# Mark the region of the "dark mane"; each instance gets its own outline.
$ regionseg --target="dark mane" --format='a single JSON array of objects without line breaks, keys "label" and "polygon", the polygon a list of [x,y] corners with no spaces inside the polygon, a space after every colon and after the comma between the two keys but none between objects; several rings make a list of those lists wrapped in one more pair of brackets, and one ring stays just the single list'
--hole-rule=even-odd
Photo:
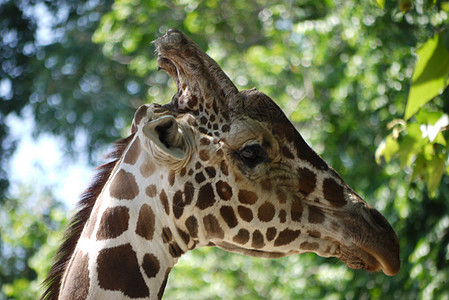
[{"label": "dark mane", "polygon": [[99,195],[110,177],[111,173],[127,147],[134,137],[134,133],[128,137],[120,140],[115,143],[115,149],[107,156],[111,161],[97,168],[98,172],[94,177],[90,185],[85,192],[81,195],[81,199],[78,203],[78,209],[71,219],[67,228],[65,231],[62,245],[58,249],[55,257],[55,261],[46,280],[43,283],[46,289],[41,298],[43,300],[55,300],[58,298],[62,277],[65,271],[85,225],[90,216],[92,210]]}]

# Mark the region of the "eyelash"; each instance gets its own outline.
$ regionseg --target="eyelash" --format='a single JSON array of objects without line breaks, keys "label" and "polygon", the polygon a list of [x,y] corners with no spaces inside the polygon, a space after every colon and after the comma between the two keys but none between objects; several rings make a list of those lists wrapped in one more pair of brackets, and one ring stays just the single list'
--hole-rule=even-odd
[{"label": "eyelash", "polygon": [[265,149],[259,144],[250,144],[252,145],[248,145],[237,151],[237,154],[239,158],[247,167],[252,168],[253,168],[259,164],[265,162],[269,161],[268,155]]}]

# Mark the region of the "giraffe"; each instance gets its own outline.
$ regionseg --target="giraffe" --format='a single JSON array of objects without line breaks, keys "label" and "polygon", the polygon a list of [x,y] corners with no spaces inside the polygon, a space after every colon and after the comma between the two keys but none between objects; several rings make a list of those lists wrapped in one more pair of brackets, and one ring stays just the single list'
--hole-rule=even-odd
[{"label": "giraffe", "polygon": [[336,172],[317,154],[310,148],[274,101],[264,94],[254,89],[239,92],[217,63],[179,30],[172,29],[155,41],[158,66],[172,77],[178,88],[170,103],[165,105],[153,104],[142,105],[135,113],[129,137],[118,142],[111,162],[102,166],[97,177],[82,197],[79,210],[72,219],[47,281],[47,289],[41,299],[158,299],[162,297],[169,274],[179,258],[187,251],[204,246],[215,246],[231,252],[266,258],[276,258],[288,255],[312,252],[324,257],[337,257],[350,268],[372,271],[382,271],[387,275],[394,275],[400,270],[399,247],[397,236],[385,218],[351,189]]}]

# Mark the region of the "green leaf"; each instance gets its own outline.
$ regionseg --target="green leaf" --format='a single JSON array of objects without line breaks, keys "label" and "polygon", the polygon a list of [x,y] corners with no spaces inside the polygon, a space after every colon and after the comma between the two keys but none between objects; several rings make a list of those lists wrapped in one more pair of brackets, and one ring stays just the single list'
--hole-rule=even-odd
[{"label": "green leaf", "polygon": [[392,157],[399,149],[399,145],[396,139],[394,139],[390,134],[379,146],[375,153],[377,163],[380,163],[380,159],[382,155],[385,158],[386,162],[390,162],[390,161]]},{"label": "green leaf", "polygon": [[414,179],[426,180],[427,176],[426,168],[427,168],[426,162],[427,162],[423,154],[421,153],[416,156],[416,159],[413,166],[413,170],[411,178]]},{"label": "green leaf", "polygon": [[378,8],[384,9],[385,5],[385,0],[376,0],[376,4],[380,7]]},{"label": "green leaf", "polygon": [[439,185],[445,170],[445,161],[437,156],[433,156],[433,157],[427,164],[427,179],[426,184],[430,195],[432,196],[436,193],[435,192]]},{"label": "green leaf", "polygon": [[439,111],[432,111],[420,110],[416,116],[416,121],[421,124],[429,124],[433,125],[442,117],[444,113]]},{"label": "green leaf", "polygon": [[445,32],[443,31],[426,42],[421,48],[417,50],[418,59],[412,78],[412,82],[406,107],[404,119],[408,120],[412,116],[426,103],[436,96],[442,93],[447,86],[447,79],[449,72],[449,52],[444,43],[444,36]]}]

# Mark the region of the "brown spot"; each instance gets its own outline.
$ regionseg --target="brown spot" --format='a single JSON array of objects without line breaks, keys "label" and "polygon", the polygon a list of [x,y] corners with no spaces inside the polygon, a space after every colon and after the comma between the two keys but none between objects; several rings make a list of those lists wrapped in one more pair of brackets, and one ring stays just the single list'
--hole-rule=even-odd
[{"label": "brown spot", "polygon": [[204,227],[207,234],[208,238],[217,238],[221,239],[224,238],[224,233],[216,217],[211,214],[209,214],[203,218]]},{"label": "brown spot", "polygon": [[172,206],[173,204],[173,212],[176,219],[179,219],[183,213],[184,207],[182,196],[182,192],[178,190],[179,191],[176,191],[173,197]]},{"label": "brown spot", "polygon": [[268,241],[269,241],[273,240],[276,235],[277,231],[276,228],[272,227],[269,227],[266,232],[266,236]]},{"label": "brown spot", "polygon": [[168,179],[170,186],[173,186],[175,179],[175,173],[174,171],[170,171],[168,177]]},{"label": "brown spot", "polygon": [[337,183],[334,179],[330,178],[326,178],[323,183],[323,191],[325,199],[329,201],[333,206],[339,207],[343,206],[347,203],[346,202],[344,194],[344,190],[343,186]]},{"label": "brown spot", "polygon": [[142,237],[148,240],[152,240],[154,234],[155,226],[155,215],[152,209],[149,205],[145,204],[141,207],[139,214],[138,221],[136,227],[136,233]]},{"label": "brown spot", "polygon": [[97,239],[101,240],[114,238],[119,236],[128,229],[129,217],[129,208],[122,206],[107,208],[103,214],[100,223],[99,228],[96,235]]},{"label": "brown spot", "polygon": [[184,253],[183,251],[176,242],[175,243],[174,241],[169,244],[169,253],[170,253],[172,257],[176,258],[180,257]]},{"label": "brown spot", "polygon": [[232,207],[230,206],[222,206],[220,209],[220,213],[222,217],[230,228],[237,226],[238,222],[236,216]]},{"label": "brown spot", "polygon": [[164,243],[168,243],[172,241],[173,237],[173,235],[169,227],[163,227],[161,235],[161,237]]},{"label": "brown spot", "polygon": [[201,168],[202,166],[203,165],[199,162],[198,161],[195,165],[195,169],[197,170]]},{"label": "brown spot", "polygon": [[229,184],[221,180],[216,183],[216,188],[217,192],[221,199],[225,200],[229,200],[232,196],[232,189],[229,185]]},{"label": "brown spot", "polygon": [[199,121],[200,121],[200,124],[205,125],[207,122],[208,121],[206,117],[204,116],[202,116]]},{"label": "brown spot", "polygon": [[282,209],[281,209],[279,213],[279,218],[281,223],[285,223],[286,221],[286,211]]},{"label": "brown spot", "polygon": [[299,182],[299,191],[302,193],[306,196],[313,192],[315,190],[316,186],[316,176],[313,172],[306,168],[298,168]]},{"label": "brown spot", "polygon": [[288,147],[284,146],[281,149],[281,151],[284,157],[288,158],[289,159],[293,159],[295,158],[293,154],[291,152]]},{"label": "brown spot", "polygon": [[249,233],[248,231],[244,229],[240,229],[236,236],[233,237],[233,241],[240,244],[246,244],[248,242],[249,238]]},{"label": "brown spot", "polygon": [[193,169],[189,169],[188,175],[191,176],[193,175],[194,171]]},{"label": "brown spot", "polygon": [[193,216],[191,216],[187,218],[185,222],[185,225],[189,233],[193,238],[197,238],[198,236],[198,224],[197,219]]},{"label": "brown spot", "polygon": [[59,299],[87,299],[87,297],[90,285],[89,273],[88,262],[89,258],[87,254],[83,255],[79,250],[76,254],[72,264],[71,263],[68,271],[67,269],[68,274],[63,288],[61,294],[59,295]]},{"label": "brown spot", "polygon": [[199,156],[202,161],[208,161],[210,158],[209,152],[208,151],[203,149],[204,150],[200,150],[199,152]]},{"label": "brown spot", "polygon": [[329,168],[325,161],[317,154],[311,149],[300,135],[299,133],[295,131],[296,132],[289,132],[292,136],[286,139],[290,140],[293,139],[293,142],[297,151],[297,155],[300,160],[304,160],[309,162],[310,163],[316,168],[324,171],[329,169],[327,168]]},{"label": "brown spot", "polygon": [[315,238],[319,238],[321,237],[321,233],[317,231],[313,230],[309,231],[308,230],[308,235]]},{"label": "brown spot", "polygon": [[125,171],[121,169],[114,177],[112,181],[111,185],[109,189],[111,197],[118,199],[133,200],[139,193],[139,189],[136,182],[135,178],[133,174]]},{"label": "brown spot", "polygon": [[[214,101],[212,104],[213,110],[216,113],[214,114],[218,114],[219,111],[217,101]],[[225,96],[224,92],[222,92],[224,91],[220,89],[219,92],[221,94],[219,94],[221,98],[224,98]],[[209,103],[206,104],[206,105],[207,106]]]},{"label": "brown spot", "polygon": [[253,233],[253,237],[251,246],[254,248],[259,249],[265,246],[264,240],[263,236],[259,230],[255,230]]},{"label": "brown spot", "polygon": [[137,136],[134,141],[126,153],[124,160],[124,162],[128,164],[133,165],[135,164],[139,156],[141,151],[141,147],[139,138]]},{"label": "brown spot", "polygon": [[314,242],[310,243],[311,242],[304,242],[300,244],[300,249],[308,251],[313,251],[318,249],[319,247],[318,243]]},{"label": "brown spot", "polygon": [[247,222],[251,222],[251,221],[253,218],[253,214],[251,210],[250,209],[243,206],[238,206],[238,212],[241,218]]},{"label": "brown spot", "polygon": [[295,231],[288,229],[283,230],[285,231],[280,232],[274,243],[274,246],[281,246],[286,245],[290,243],[296,239],[300,234],[302,232],[299,230],[295,230]]},{"label": "brown spot", "polygon": [[274,204],[268,203],[270,202],[266,202],[260,206],[258,210],[258,217],[260,221],[267,222],[271,221],[274,217],[275,213],[275,209],[273,205]]},{"label": "brown spot", "polygon": [[204,146],[206,146],[210,144],[210,140],[208,138],[204,137],[203,136],[200,140],[200,144]]},{"label": "brown spot", "polygon": [[294,199],[291,206],[291,217],[292,221],[301,221],[301,220],[303,209],[301,201],[298,199]]},{"label": "brown spot", "polygon": [[161,202],[167,215],[169,214],[169,208],[168,199],[166,194],[164,190],[165,189],[162,189],[160,195],[159,194],[160,200]]},{"label": "brown spot", "polygon": [[132,132],[134,132],[137,130],[137,126],[141,121],[143,117],[147,116],[147,113],[148,107],[149,106],[144,105],[140,106],[134,115],[132,127]]},{"label": "brown spot", "polygon": [[214,178],[216,175],[216,171],[214,167],[206,167],[205,170],[206,172],[209,177],[210,178]]},{"label": "brown spot", "polygon": [[185,176],[186,172],[186,167],[183,167],[180,172],[180,176],[182,177]]},{"label": "brown spot", "polygon": [[198,103],[198,97],[195,95],[191,95],[191,97],[189,99],[187,104],[190,109],[194,109]]},{"label": "brown spot", "polygon": [[221,129],[223,132],[228,132],[230,130],[230,126],[226,124],[227,125],[223,125]]},{"label": "brown spot", "polygon": [[201,183],[205,181],[206,179],[203,173],[204,172],[200,172],[196,174],[195,177],[196,182],[200,184]]},{"label": "brown spot", "polygon": [[146,178],[150,176],[155,172],[156,168],[156,166],[153,161],[149,160],[145,160],[140,167],[140,171],[142,175]]},{"label": "brown spot", "polygon": [[164,279],[162,283],[159,291],[157,297],[159,298],[157,299],[162,299],[163,294],[168,280],[169,273],[171,272],[171,268],[168,268],[166,271]]},{"label": "brown spot", "polygon": [[146,253],[143,258],[142,267],[146,275],[150,278],[155,277],[158,273],[160,269],[160,263],[157,257],[150,253]]},{"label": "brown spot", "polygon": [[156,196],[157,192],[157,190],[156,185],[152,184],[150,184],[146,189],[145,191],[148,196],[152,198]]},{"label": "brown spot", "polygon": [[215,196],[213,190],[213,189],[210,183],[206,184],[200,188],[198,195],[197,203],[196,205],[202,210],[214,205],[215,201]]},{"label": "brown spot", "polygon": [[99,204],[97,203],[94,207],[92,214],[91,212],[91,217],[89,218],[83,234],[83,238],[84,237],[90,238],[94,230],[96,224],[98,212],[99,210]]},{"label": "brown spot", "polygon": [[286,203],[286,197],[285,193],[281,190],[277,189],[279,190],[276,190],[277,197],[280,203]]},{"label": "brown spot", "polygon": [[223,160],[222,160],[220,164],[220,168],[222,172],[225,176],[228,176],[229,175],[227,163]]},{"label": "brown spot", "polygon": [[192,183],[190,182],[186,182],[184,186],[184,201],[185,205],[189,205],[192,202],[194,194],[195,189]]},{"label": "brown spot", "polygon": [[267,191],[271,191],[272,187],[272,183],[271,183],[270,179],[263,179],[265,180],[261,180],[260,185],[262,189],[262,190]]},{"label": "brown spot", "polygon": [[151,296],[149,290],[141,274],[135,251],[132,248],[130,244],[127,244],[115,247],[103,249],[98,253],[97,264],[98,282],[100,287],[106,290],[110,290],[121,291],[126,296],[133,298],[143,298]]},{"label": "brown spot", "polygon": [[177,227],[177,231],[179,235],[182,239],[185,244],[187,245],[190,241],[190,236],[184,231],[178,228]]},{"label": "brown spot", "polygon": [[244,204],[254,204],[258,199],[258,195],[253,192],[245,190],[240,190],[238,196],[239,201]]},{"label": "brown spot", "polygon": [[309,206],[309,212],[308,221],[311,223],[315,224],[319,224],[323,222],[325,218],[324,213],[321,209],[315,206]]}]

